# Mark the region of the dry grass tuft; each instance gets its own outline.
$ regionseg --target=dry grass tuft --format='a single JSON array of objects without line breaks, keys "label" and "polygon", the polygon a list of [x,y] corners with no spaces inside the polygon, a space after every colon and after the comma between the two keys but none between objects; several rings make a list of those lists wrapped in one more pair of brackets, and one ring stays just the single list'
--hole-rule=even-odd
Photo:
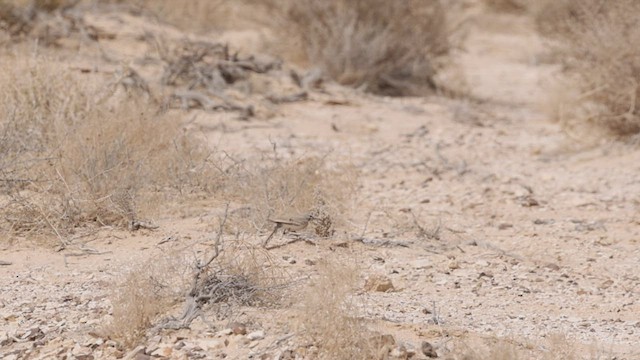
[{"label": "dry grass tuft", "polygon": [[206,190],[211,184],[207,181],[209,153],[193,139],[188,139],[175,119],[157,114],[155,105],[125,93],[115,94],[104,91],[103,81],[84,81],[67,71],[61,66],[36,60],[24,67],[12,62],[8,68],[15,69],[13,74],[4,73],[0,79],[3,89],[0,99],[0,108],[5,116],[0,122],[0,183],[2,207],[0,211],[0,228],[11,234],[56,234],[62,241],[81,228],[89,225],[126,227],[143,216],[152,214],[152,208],[159,200],[167,200],[171,193]]},{"label": "dry grass tuft", "polygon": [[353,166],[341,162],[331,163],[328,157],[308,157],[288,159],[281,158],[275,153],[265,154],[262,159],[248,160],[242,164],[238,164],[239,172],[227,182],[225,197],[245,206],[235,214],[232,223],[243,231],[252,233],[265,230],[265,226],[272,226],[266,219],[283,215],[300,214],[310,212],[317,218],[313,229],[318,236],[328,237],[334,234],[336,230],[348,226],[350,203],[354,193],[357,180],[357,173]]},{"label": "dry grass tuft", "polygon": [[103,329],[106,336],[117,341],[126,348],[134,347],[144,338],[147,331],[158,317],[165,313],[184,293],[189,284],[187,276],[188,270],[184,257],[174,255],[172,256],[164,256],[159,259],[153,259],[133,268],[116,287],[111,296],[111,301],[113,309],[111,321]]},{"label": "dry grass tuft", "polygon": [[378,350],[371,340],[376,337],[366,327],[362,320],[355,317],[356,305],[351,297],[359,279],[359,273],[355,268],[334,262],[326,262],[319,264],[319,271],[318,275],[301,295],[299,314],[300,333],[306,335],[309,341],[318,348],[318,359],[376,359]]},{"label": "dry grass tuft", "polygon": [[623,0],[614,2],[566,0],[561,2],[548,2],[538,10],[538,23],[542,32],[557,42],[556,51],[563,61],[566,71],[566,76],[576,89],[577,95],[573,101],[562,107],[558,117],[569,131],[585,128],[585,124],[594,126],[616,137],[623,137],[640,133],[640,111],[637,106],[640,95],[640,51],[637,46],[640,39],[640,29],[637,25],[637,20],[640,15],[640,3],[632,0]]},{"label": "dry grass tuft", "polygon": [[457,339],[452,343],[451,351],[445,358],[452,360],[507,360],[530,359],[532,358],[550,360],[607,359],[611,358],[598,350],[596,346],[580,344],[579,342],[569,339],[565,334],[552,334],[543,341],[532,343],[519,343],[518,341],[506,338],[499,338],[488,336],[481,336],[479,337],[467,336]]},{"label": "dry grass tuft", "polygon": [[302,0],[290,2],[288,10],[282,18],[281,26],[289,38],[296,33],[295,47],[303,50],[301,57],[308,64],[319,67],[330,77],[341,84],[363,89],[372,93],[396,96],[424,94],[436,89],[434,78],[438,68],[437,59],[449,51],[449,30],[446,13],[438,1],[421,1],[417,0],[399,1],[371,0],[332,0],[324,1]]}]

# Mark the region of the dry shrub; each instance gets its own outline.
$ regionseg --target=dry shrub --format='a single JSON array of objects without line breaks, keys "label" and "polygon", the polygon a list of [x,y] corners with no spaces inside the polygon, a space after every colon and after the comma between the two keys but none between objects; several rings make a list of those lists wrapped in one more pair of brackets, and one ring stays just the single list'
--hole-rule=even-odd
[{"label": "dry shrub", "polygon": [[334,262],[327,261],[319,264],[319,271],[317,277],[313,279],[308,287],[301,295],[300,306],[298,318],[301,334],[305,334],[309,341],[318,348],[318,359],[372,359],[377,358],[377,349],[370,340],[375,337],[366,327],[362,320],[355,317],[357,306],[352,297],[359,278],[359,272],[352,266],[348,266]]},{"label": "dry shrub", "polygon": [[197,291],[200,296],[207,295],[206,303],[214,308],[218,316],[227,317],[234,307],[241,306],[267,306],[278,302],[283,294],[282,289],[290,284],[290,279],[283,269],[273,265],[271,255],[265,250],[238,238],[227,240],[221,246],[220,256],[208,267],[202,277],[203,281]]},{"label": "dry shrub", "polygon": [[[50,13],[66,10],[76,5],[81,0],[0,0],[0,30],[5,31],[11,36],[25,35],[37,29],[36,37],[45,41],[54,40],[51,38],[61,34],[52,34],[52,32],[60,32],[60,29],[52,29],[52,27],[74,27],[76,24],[71,20],[61,23],[62,19],[58,18],[58,22],[52,21]],[[48,21],[49,23],[45,25],[41,24]],[[67,33],[70,29],[64,29]]]},{"label": "dry shrub", "polygon": [[640,96],[640,51],[637,45],[640,40],[640,28],[637,24],[637,20],[640,15],[640,2],[632,0],[621,0],[613,2],[605,2],[598,0],[566,0],[558,4],[552,3],[540,10],[538,18],[546,19],[540,26],[542,31],[557,42],[556,52],[563,60],[567,77],[576,89],[577,95],[574,100],[561,108],[562,112],[557,115],[566,128],[573,131],[584,128],[583,124],[594,125],[614,136],[628,136],[640,133],[640,111],[636,105]]},{"label": "dry shrub", "polygon": [[188,189],[204,190],[207,186],[207,163],[209,154],[194,140],[187,138],[180,128],[179,122],[168,116],[157,115],[155,106],[126,93],[114,94],[104,92],[104,82],[99,79],[81,79],[66,71],[62,66],[36,61],[30,65],[20,66],[13,61],[7,68],[14,69],[14,74],[2,74],[2,92],[0,99],[0,108],[5,116],[0,122],[0,184],[5,204],[0,211],[1,228],[11,233],[54,233],[63,238],[81,227],[92,224],[103,225],[127,226],[144,214],[149,214],[156,201],[173,192]]},{"label": "dry shrub", "polygon": [[440,85],[436,79],[443,57],[450,51],[452,35],[457,27],[449,22],[448,13],[438,0],[416,0],[396,1],[374,0],[328,0],[324,1],[308,0],[262,0],[214,1],[198,0],[186,2],[171,0],[137,0],[132,3],[164,20],[189,30],[201,31],[230,28],[238,29],[271,30],[275,35],[272,46],[291,60],[305,66],[310,65],[322,69],[327,76],[344,85],[360,88],[373,93],[396,96],[421,95],[432,92]]},{"label": "dry shrub", "polygon": [[117,284],[110,298],[113,310],[110,322],[102,329],[108,337],[117,341],[125,347],[134,347],[144,338],[147,330],[153,325],[157,318],[166,312],[184,293],[188,285],[188,263],[183,255],[176,254],[162,256],[158,259],[149,260],[135,267],[129,271],[121,282]]},{"label": "dry shrub", "polygon": [[243,205],[242,211],[238,212],[240,219],[234,219],[234,223],[244,231],[254,232],[262,230],[265,226],[270,226],[267,219],[271,217],[309,213],[313,214],[318,220],[315,224],[316,234],[325,237],[331,236],[337,229],[346,227],[349,214],[350,202],[356,186],[357,176],[355,168],[349,164],[341,162],[331,163],[328,157],[308,157],[288,159],[281,158],[275,153],[264,155],[261,159],[249,160],[242,164],[235,176],[230,178],[226,185],[225,197]]},{"label": "dry shrub", "polygon": [[[231,241],[224,240],[224,225],[227,221],[228,205],[218,225],[219,229],[212,247],[206,251],[204,257],[195,256],[190,271],[188,288],[185,292],[186,297],[181,314],[177,317],[168,317],[158,324],[158,328],[171,329],[188,328],[193,320],[199,316],[208,316],[212,313],[219,318],[228,318],[238,307],[259,305],[268,306],[278,302],[284,294],[282,290],[289,285],[290,281],[284,272],[274,265],[268,251],[258,248],[238,237]],[[192,248],[196,243],[187,247]]]},{"label": "dry shrub", "polygon": [[303,50],[302,57],[308,64],[319,67],[331,78],[344,85],[361,88],[373,93],[396,96],[424,94],[435,89],[434,77],[438,68],[437,59],[449,51],[449,31],[446,14],[439,1],[427,0],[388,1],[384,0],[329,0],[325,1],[301,0],[290,2],[282,25],[284,36],[297,36],[295,47]]}]

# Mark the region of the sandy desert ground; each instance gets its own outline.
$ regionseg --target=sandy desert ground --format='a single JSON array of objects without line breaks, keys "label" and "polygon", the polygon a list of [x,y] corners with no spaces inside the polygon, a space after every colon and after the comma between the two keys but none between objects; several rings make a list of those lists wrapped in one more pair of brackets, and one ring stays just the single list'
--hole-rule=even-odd
[{"label": "sandy desert ground", "polygon": [[[318,275],[326,261],[358,268],[357,291],[350,297],[357,314],[369,330],[392,335],[395,341],[380,358],[426,358],[422,342],[430,343],[440,358],[559,359],[563,358],[640,359],[639,291],[640,223],[637,216],[640,199],[640,150],[635,146],[610,140],[586,147],[572,139],[544,112],[548,86],[561,69],[546,59],[546,49],[529,18],[516,14],[498,14],[476,11],[464,48],[454,54],[472,97],[395,98],[370,95],[329,83],[322,91],[311,92],[306,100],[271,107],[268,115],[241,121],[235,112],[179,111],[188,129],[204,139],[214,149],[223,149],[236,157],[257,159],[274,151],[284,158],[326,157],[327,162],[349,163],[358,180],[341,230],[328,239],[317,238],[309,227],[298,235],[307,241],[290,242],[289,235],[276,234],[267,253],[272,265],[299,283]],[[207,312],[184,330],[150,329],[139,345],[124,349],[102,332],[113,311],[111,300],[115,286],[140,265],[177,254],[204,257],[214,241],[217,220],[225,209],[219,198],[201,198],[151,219],[159,228],[128,231],[105,227],[61,251],[37,242],[0,242],[0,357],[4,359],[138,359],[161,358],[192,359],[280,359],[313,358],[314,348],[296,328],[296,302],[249,306]],[[87,23],[111,36],[100,41],[106,52],[131,63],[144,76],[151,77],[158,69],[139,60],[146,44],[138,39],[155,30],[180,38],[179,30],[130,14],[113,12],[86,16]],[[61,48],[71,69],[106,69],[116,67],[88,48],[75,51]],[[222,34],[235,47],[260,39],[246,33]],[[377,289],[366,286],[373,278],[393,285]],[[169,313],[178,314],[183,304],[175,303]],[[255,242],[269,235],[263,230]]]}]

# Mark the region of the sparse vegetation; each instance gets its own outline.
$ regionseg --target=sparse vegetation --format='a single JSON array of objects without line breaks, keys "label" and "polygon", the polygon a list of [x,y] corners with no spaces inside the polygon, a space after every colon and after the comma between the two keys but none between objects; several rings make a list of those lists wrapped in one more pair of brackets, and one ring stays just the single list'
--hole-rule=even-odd
[{"label": "sparse vegetation", "polygon": [[329,162],[326,157],[308,157],[288,159],[281,158],[274,152],[259,159],[249,160],[242,165],[235,178],[227,185],[225,197],[247,206],[233,217],[233,223],[245,231],[253,232],[264,229],[264,225],[271,226],[266,219],[279,215],[311,212],[317,220],[313,228],[318,236],[329,237],[338,229],[344,229],[348,224],[349,209],[357,179],[357,172],[351,165],[338,162]]},{"label": "sparse vegetation", "polygon": [[[454,3],[473,14],[484,6],[503,12],[535,11],[539,30],[553,42],[577,97],[557,108],[567,128],[592,123],[619,137],[640,133],[640,114],[636,109],[640,76],[635,22],[640,6],[631,0],[607,1],[495,0],[474,1],[400,0],[0,0],[0,34],[3,45],[0,72],[0,240],[59,239],[61,253],[43,252],[47,262],[9,242],[0,264],[12,273],[1,283],[0,358],[156,358],[405,359],[436,355],[453,360],[601,358],[581,343],[589,335],[632,347],[637,323],[628,320],[630,307],[602,306],[602,292],[616,300],[633,293],[637,278],[617,271],[637,259],[623,257],[614,250],[632,248],[635,234],[623,234],[634,200],[620,196],[618,177],[600,173],[596,184],[576,180],[545,166],[554,140],[532,138],[549,135],[548,128],[524,126],[536,114],[530,105],[504,99],[486,85],[502,85],[523,71],[526,83],[540,74],[520,51],[531,19],[477,12],[493,22],[461,58],[476,84],[486,87],[459,112],[456,99],[384,99],[322,84],[328,77],[344,85],[386,96],[421,95],[448,88],[440,64],[456,46],[447,6]],[[221,28],[241,28],[245,20],[269,46],[288,61],[262,54],[246,54],[216,37]],[[267,248],[266,233],[283,229],[286,219],[276,226],[267,219],[310,212],[314,220],[292,240]],[[622,318],[578,321],[584,304]],[[603,169],[571,163],[558,156],[553,167],[582,174]],[[548,342],[526,339],[569,325],[577,340],[551,335]],[[541,206],[550,205],[553,212],[528,211],[519,199],[532,196],[535,190]],[[158,215],[160,230],[135,232],[145,219]],[[370,213],[354,237],[351,219]],[[303,117],[307,111],[319,111],[323,120],[313,124]],[[614,215],[587,224],[600,207]],[[551,217],[570,213],[575,219],[562,223]],[[512,332],[514,339],[495,338],[492,333]],[[513,300],[498,307],[491,295]],[[616,237],[614,247],[607,237],[604,222]],[[185,218],[170,217],[177,203]],[[568,247],[581,240],[581,254]],[[343,159],[353,157],[361,170]],[[360,171],[370,177],[359,184]],[[121,273],[118,265],[134,263]],[[310,104],[279,105],[302,100]]]},{"label": "sparse vegetation", "polygon": [[308,287],[301,295],[298,320],[301,328],[301,333],[308,337],[310,342],[318,348],[318,359],[371,359],[378,358],[379,349],[375,347],[374,334],[368,330],[362,320],[357,317],[356,306],[352,297],[359,278],[359,273],[354,267],[330,261],[321,263],[317,277],[311,281]]},{"label": "sparse vegetation", "polygon": [[[306,67],[318,67],[329,77],[341,84],[362,89],[372,93],[396,96],[429,94],[440,86],[435,79],[441,65],[441,60],[450,50],[453,27],[448,21],[449,14],[437,0],[414,0],[398,2],[391,2],[380,0],[278,1],[261,1],[248,0],[232,2],[216,1],[194,1],[187,4],[171,0],[161,1],[137,1],[138,5],[168,21],[179,24],[184,28],[213,29],[230,26],[230,19],[237,23],[262,23],[268,25],[275,34],[274,46],[285,53],[285,57]],[[283,43],[291,44],[284,48]]]},{"label": "sparse vegetation", "polygon": [[640,133],[640,112],[636,105],[640,96],[640,89],[637,85],[640,81],[640,56],[637,45],[640,38],[640,29],[637,25],[637,19],[640,14],[640,3],[630,0],[603,3],[602,1],[566,1],[558,2],[545,2],[546,6],[541,6],[537,12],[539,30],[558,43],[555,49],[564,64],[569,81],[576,89],[576,97],[567,100],[563,106],[558,106],[558,117],[569,130],[583,129],[585,124],[594,125],[615,136],[628,136]]},{"label": "sparse vegetation", "polygon": [[149,213],[155,200],[191,186],[204,190],[207,186],[207,164],[209,153],[182,132],[179,124],[168,116],[158,115],[154,105],[127,93],[112,94],[109,88],[99,88],[100,82],[90,85],[70,73],[62,66],[35,59],[32,64],[24,66],[13,63],[5,68],[13,68],[14,74],[3,73],[2,82],[4,91],[0,106],[5,117],[0,120],[0,134],[3,140],[0,146],[0,169],[3,207],[1,211],[2,229],[9,234],[56,234],[62,241],[78,229],[92,224],[126,227]]},{"label": "sparse vegetation", "polygon": [[392,2],[381,0],[357,0],[353,1],[337,0],[321,1],[291,1],[282,25],[288,35],[297,34],[296,47],[304,51],[299,55],[307,64],[321,68],[329,77],[344,85],[364,89],[369,92],[394,96],[425,94],[438,88],[434,78],[438,70],[438,59],[449,51],[449,30],[446,13],[439,1],[410,1]]},{"label": "sparse vegetation", "polygon": [[128,348],[137,345],[140,340],[144,338],[149,327],[162,315],[183,296],[189,285],[189,263],[187,258],[179,253],[171,253],[135,266],[124,276],[123,280],[116,284],[110,296],[112,311],[111,321],[101,329],[108,336],[117,341],[123,346]]}]

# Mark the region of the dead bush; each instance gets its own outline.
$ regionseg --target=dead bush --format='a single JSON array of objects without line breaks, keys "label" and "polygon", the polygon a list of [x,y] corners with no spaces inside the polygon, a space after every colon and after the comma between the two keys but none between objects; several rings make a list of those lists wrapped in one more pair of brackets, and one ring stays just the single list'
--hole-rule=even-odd
[{"label": "dead bush", "polygon": [[253,306],[257,305],[266,306],[277,303],[284,294],[282,290],[290,285],[290,279],[278,268],[274,266],[268,252],[249,243],[238,237],[230,241],[225,239],[224,234],[225,225],[228,218],[228,204],[224,216],[220,218],[217,234],[213,242],[206,251],[206,257],[201,259],[196,258],[191,269],[191,278],[182,312],[178,317],[170,317],[163,320],[158,326],[159,328],[178,329],[188,327],[195,318],[213,316],[220,318],[228,318],[238,306]]},{"label": "dead bush", "polygon": [[61,239],[88,225],[110,225],[125,227],[146,214],[151,214],[157,200],[169,200],[172,192],[205,191],[214,184],[215,175],[209,172],[210,153],[183,132],[178,121],[166,115],[158,115],[155,105],[125,93],[115,94],[104,91],[104,79],[80,79],[66,71],[62,66],[37,60],[30,65],[20,66],[15,62],[3,68],[13,69],[14,74],[3,73],[1,80],[0,108],[5,116],[0,122],[0,188],[4,205],[0,211],[0,227],[9,233],[18,234],[28,232],[57,234]]},{"label": "dead bush", "polygon": [[[217,314],[226,317],[226,313],[233,307],[242,306],[267,306],[278,302],[282,294],[281,289],[287,286],[290,280],[286,273],[272,264],[273,260],[268,251],[255,246],[238,235],[233,238],[224,238],[220,236],[217,245],[217,256],[213,256],[213,261],[208,262],[208,266],[202,267],[202,271],[198,278],[200,282],[193,287],[191,291],[196,294],[202,302],[215,309]],[[224,223],[221,223],[219,231],[223,231]]]},{"label": "dead bush", "polygon": [[640,14],[640,3],[632,0],[623,0],[612,2],[567,0],[557,4],[549,2],[548,8],[542,8],[538,17],[546,20],[541,26],[544,32],[556,42],[555,50],[563,62],[567,79],[575,87],[577,94],[573,100],[560,108],[562,110],[557,116],[569,130],[581,129],[586,124],[595,126],[614,136],[629,136],[640,132],[640,112],[636,105],[640,95],[640,52],[637,45],[640,40],[640,29],[637,25],[637,19]]},{"label": "dead bush", "polygon": [[447,24],[447,15],[438,1],[411,0],[407,1],[363,0],[330,0],[324,1],[302,0],[290,2],[281,27],[288,38],[297,36],[294,47],[303,50],[301,57],[310,65],[319,67],[330,77],[341,84],[364,89],[377,94],[398,96],[424,94],[437,88],[434,79],[438,68],[437,59],[449,51],[449,28]]},{"label": "dead bush", "polygon": [[156,44],[160,52],[160,58],[165,64],[161,82],[165,86],[182,89],[174,91],[166,105],[179,102],[183,109],[198,108],[208,111],[218,110],[239,111],[242,119],[246,119],[256,114],[253,105],[234,100],[232,96],[227,96],[227,90],[243,87],[250,88],[251,77],[260,75],[265,78],[272,78],[274,72],[280,69],[281,62],[274,59],[265,59],[259,60],[252,56],[240,58],[237,53],[232,54],[228,44],[204,42],[194,42],[181,40],[179,44],[168,44],[157,40]]},{"label": "dead bush", "polygon": [[363,321],[357,317],[356,311],[358,307],[352,297],[359,278],[359,273],[355,267],[328,261],[318,264],[319,270],[317,275],[301,295],[298,318],[300,331],[310,342],[318,348],[318,359],[379,359],[376,338],[372,332],[368,330]]},{"label": "dead bush", "polygon": [[[273,265],[268,252],[253,245],[237,237],[233,239],[226,239],[223,231],[229,208],[219,220],[217,235],[209,241],[190,244],[181,250],[172,250],[155,257],[132,269],[117,287],[111,297],[113,309],[111,321],[103,328],[105,335],[120,342],[125,347],[132,348],[150,332],[162,329],[175,329],[188,328],[193,320],[201,316],[207,322],[213,317],[220,319],[228,318],[241,306],[267,306],[277,303],[291,282],[286,274]],[[170,316],[160,319],[170,307],[185,299],[181,314],[177,317]],[[189,252],[195,248],[202,248],[206,257],[197,256],[195,252]]]}]

